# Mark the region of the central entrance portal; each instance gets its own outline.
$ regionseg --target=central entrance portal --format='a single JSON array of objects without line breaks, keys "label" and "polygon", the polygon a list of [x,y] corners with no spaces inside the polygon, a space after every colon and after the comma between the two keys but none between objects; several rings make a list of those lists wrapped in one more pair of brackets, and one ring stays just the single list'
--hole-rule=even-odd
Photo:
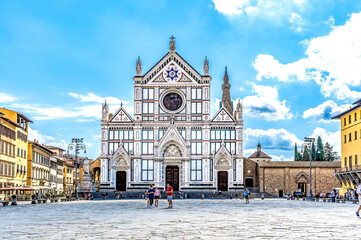
[{"label": "central entrance portal", "polygon": [[226,171],[219,171],[218,174],[218,190],[223,191],[228,191],[228,172]]},{"label": "central entrance portal", "polygon": [[116,174],[116,190],[121,191],[126,191],[126,171],[117,171]]},{"label": "central entrance portal", "polygon": [[177,166],[167,166],[166,169],[166,184],[168,183],[173,187],[173,191],[179,191],[179,167]]}]

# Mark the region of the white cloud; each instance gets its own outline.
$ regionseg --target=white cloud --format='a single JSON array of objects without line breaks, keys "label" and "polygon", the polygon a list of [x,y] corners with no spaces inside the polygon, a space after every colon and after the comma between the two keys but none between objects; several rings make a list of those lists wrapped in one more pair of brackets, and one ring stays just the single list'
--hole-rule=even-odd
[{"label": "white cloud", "polygon": [[104,103],[105,101],[106,100],[108,104],[118,104],[118,105],[122,103],[124,104],[128,104],[130,102],[126,101],[122,101],[119,99],[115,97],[103,97],[105,98],[96,95],[92,93],[87,93],[87,95],[84,95],[70,92],[69,95],[75,98],[79,99],[84,102],[91,102]]},{"label": "white cloud", "polygon": [[313,38],[302,42],[307,48],[305,53],[308,57],[286,64],[279,63],[273,56],[264,54],[259,54],[253,63],[254,67],[258,72],[257,79],[268,78],[276,78],[280,81],[288,82],[297,81],[306,81],[313,80],[320,86],[320,90],[323,95],[327,97],[334,95],[339,99],[351,98],[355,99],[361,96],[360,88],[361,82],[361,13],[353,13],[344,26],[338,26],[333,28],[329,35],[320,37]]},{"label": "white cloud", "polygon": [[16,97],[12,95],[2,92],[0,92],[0,103],[7,103],[12,102],[16,100]]},{"label": "white cloud", "polygon": [[[295,22],[297,21],[299,25],[305,23],[300,14],[306,10],[306,1],[300,0],[213,0],[215,10],[225,15],[230,17],[241,16],[245,16],[253,18],[266,18],[267,20],[275,23],[290,22],[290,19],[294,18],[296,20],[290,25],[294,26]],[[291,28],[299,32],[301,28]],[[297,19],[294,17],[297,16]]]},{"label": "white cloud", "polygon": [[297,32],[301,32],[303,31],[303,27],[305,24],[305,22],[301,16],[302,15],[300,15],[296,13],[292,12],[290,18],[289,22],[291,23],[292,27],[291,26],[292,30],[293,30]]},{"label": "white cloud", "polygon": [[54,141],[55,140],[52,136],[48,136],[39,132],[38,130],[33,130],[33,129],[29,127],[28,135],[29,137],[27,138],[31,141],[37,140],[40,144],[46,144],[50,141]]},{"label": "white cloud", "polygon": [[293,158],[284,157],[283,155],[278,156],[274,155],[269,155],[272,159],[272,161],[293,161]]},{"label": "white cloud", "polygon": [[339,106],[332,100],[328,100],[314,108],[311,108],[305,111],[304,112],[302,116],[305,119],[310,118],[324,122],[330,122],[331,118],[339,113],[340,113],[350,108],[351,104],[347,104]]},{"label": "white cloud", "polygon": [[319,135],[322,139],[324,145],[327,142],[332,146],[334,147],[333,150],[338,152],[340,155],[341,151],[341,135],[340,131],[332,132],[328,132],[326,129],[318,127],[316,128],[315,128],[311,136],[312,137],[317,138]]},{"label": "white cloud", "polygon": [[274,87],[259,85],[253,85],[253,91],[257,94],[253,96],[248,96],[241,100],[244,108],[244,112],[248,115],[246,116],[259,117],[263,118],[268,121],[277,120],[289,119],[293,117],[293,113],[289,113],[290,108],[286,106],[286,100],[280,101],[278,94],[278,90],[276,86]]},{"label": "white cloud", "polygon": [[[115,112],[120,106],[121,101],[119,99],[111,97],[103,98],[97,96],[93,94],[89,93],[85,96],[74,93],[69,93],[70,96],[80,99],[83,102],[94,102],[94,104],[80,106],[78,107],[46,107],[38,105],[13,103],[11,106],[14,108],[22,109],[26,112],[34,115],[33,120],[47,120],[59,118],[78,118],[77,121],[80,122],[85,122],[94,121],[94,119],[101,119],[102,104],[106,98],[109,104],[110,112]],[[125,109],[129,114],[133,114],[133,106],[123,105]],[[123,103],[129,103],[124,101]]]},{"label": "white cloud", "polygon": [[49,146],[53,146],[61,148],[65,150],[65,152],[68,148],[68,143],[64,140],[59,141],[61,142],[51,142],[46,145]]},{"label": "white cloud", "polygon": [[253,149],[257,146],[258,142],[261,143],[262,149],[266,149],[289,150],[293,150],[294,144],[302,144],[302,141],[298,139],[296,135],[287,131],[287,130],[282,128],[280,129],[266,129],[268,130],[246,128],[244,131],[244,135],[245,149]]}]

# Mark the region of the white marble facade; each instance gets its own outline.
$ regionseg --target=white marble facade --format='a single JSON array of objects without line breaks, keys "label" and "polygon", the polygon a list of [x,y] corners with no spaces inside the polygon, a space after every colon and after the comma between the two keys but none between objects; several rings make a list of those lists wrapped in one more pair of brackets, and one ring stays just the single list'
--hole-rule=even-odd
[{"label": "white marble facade", "polygon": [[134,116],[130,116],[122,105],[114,114],[110,113],[107,103],[103,104],[101,127],[101,190],[139,191],[153,184],[163,189],[168,181],[176,190],[181,189],[186,191],[215,190],[234,190],[243,188],[243,115],[241,103],[237,102],[235,109],[225,106],[224,102],[228,100],[231,105],[227,72],[225,72],[222,102],[219,109],[215,115],[211,116],[211,79],[207,57],[204,61],[203,75],[200,74],[181,57],[175,50],[175,42],[172,38],[169,51],[159,62],[142,76],[142,66],[139,57],[136,66],[136,75],[134,79]]}]

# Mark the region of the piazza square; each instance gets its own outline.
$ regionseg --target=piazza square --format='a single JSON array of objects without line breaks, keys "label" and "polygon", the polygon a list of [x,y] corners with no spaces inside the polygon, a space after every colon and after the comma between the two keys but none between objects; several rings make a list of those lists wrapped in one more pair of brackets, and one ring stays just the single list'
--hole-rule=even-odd
[{"label": "piazza square", "polygon": [[72,239],[295,239],[360,239],[361,181],[361,4],[357,1],[334,1],[327,3],[309,0],[140,0],[126,1],[0,0],[0,239]]},{"label": "piazza square", "polygon": [[[26,205],[22,204],[14,208],[1,208],[2,219],[0,223],[1,231],[1,239],[125,239],[243,239],[247,238],[261,239],[356,239],[359,233],[360,219],[354,216],[355,205],[348,203],[333,203],[315,202],[279,199],[252,200],[246,205],[244,200],[234,199],[220,199],[206,200],[194,199],[174,200],[174,209],[166,209],[167,203],[162,199],[158,208],[147,209],[145,200],[116,200],[72,202],[38,205]],[[22,227],[17,226],[20,218]]]}]

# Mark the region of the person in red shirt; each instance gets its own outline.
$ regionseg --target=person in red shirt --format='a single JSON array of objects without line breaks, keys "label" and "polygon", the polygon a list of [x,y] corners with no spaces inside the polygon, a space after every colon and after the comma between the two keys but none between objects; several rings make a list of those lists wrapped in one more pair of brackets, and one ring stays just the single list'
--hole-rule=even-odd
[{"label": "person in red shirt", "polygon": [[169,205],[168,209],[169,208],[172,208],[173,206],[172,202],[173,194],[173,188],[169,185],[171,184],[167,183],[167,190],[166,188],[167,197]]}]

